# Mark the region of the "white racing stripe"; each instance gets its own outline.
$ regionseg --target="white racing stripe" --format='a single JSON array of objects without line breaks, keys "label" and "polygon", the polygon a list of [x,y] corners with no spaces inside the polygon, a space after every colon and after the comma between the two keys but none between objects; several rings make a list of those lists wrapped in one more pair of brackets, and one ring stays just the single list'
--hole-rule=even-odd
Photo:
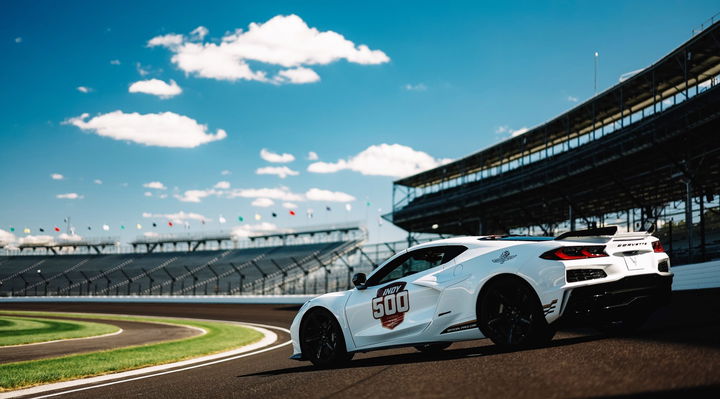
[{"label": "white racing stripe", "polygon": [[[268,347],[267,346],[277,341],[277,335],[266,329],[273,329],[290,334],[290,330],[280,327],[255,323],[236,322],[221,320],[197,319],[172,317],[172,319],[199,320],[236,324],[254,329],[262,333],[264,337],[258,342],[233,350],[179,362],[149,367],[112,374],[44,385],[4,393],[0,393],[0,399],[39,394],[46,392],[90,384],[97,384],[34,397],[36,399],[53,397],[78,392],[129,382],[180,372],[213,365],[251,356],[273,350],[291,344],[291,339],[276,345]],[[158,317],[156,316],[135,316],[139,317]]]}]

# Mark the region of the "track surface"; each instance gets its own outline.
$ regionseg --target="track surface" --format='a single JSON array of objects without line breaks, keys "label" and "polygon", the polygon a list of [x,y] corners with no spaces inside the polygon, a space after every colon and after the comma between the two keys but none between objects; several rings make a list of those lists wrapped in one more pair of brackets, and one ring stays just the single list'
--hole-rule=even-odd
[{"label": "track surface", "polygon": [[[198,330],[185,327],[154,323],[114,320],[103,320],[69,317],[63,317],[41,316],[41,318],[49,319],[83,321],[108,324],[124,329],[120,334],[100,337],[92,337],[40,344],[36,344],[8,347],[0,347],[0,364],[5,363],[54,357],[72,354],[83,353],[114,349],[131,346],[185,338],[201,334]],[[22,315],[13,315],[13,317],[22,317]]]},{"label": "track surface", "polygon": [[[74,393],[67,396],[82,398],[121,398],[138,397],[169,398],[222,397],[284,397],[313,398],[336,397],[371,398],[424,397],[553,398],[576,397],[720,397],[720,290],[676,293],[672,305],[657,312],[638,336],[623,338],[606,337],[590,329],[561,330],[548,348],[506,353],[500,352],[487,340],[455,344],[439,356],[428,356],[407,348],[357,355],[347,368],[336,370],[317,370],[305,363],[287,360],[292,350],[288,347],[216,365]],[[269,305],[110,304],[37,304],[5,304],[3,308],[138,314],[219,319],[255,322],[288,327],[297,308]],[[279,340],[286,340],[288,335],[280,333]]]}]

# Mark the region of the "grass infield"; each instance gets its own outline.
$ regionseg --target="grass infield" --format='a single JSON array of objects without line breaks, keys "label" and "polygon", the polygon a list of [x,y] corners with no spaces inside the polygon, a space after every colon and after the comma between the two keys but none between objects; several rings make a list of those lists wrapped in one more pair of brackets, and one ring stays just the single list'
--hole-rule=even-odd
[{"label": "grass infield", "polygon": [[145,345],[128,347],[119,349],[45,359],[4,364],[0,364],[0,391],[12,390],[31,386],[123,371],[173,362],[229,350],[255,342],[262,338],[262,334],[256,330],[221,322],[186,320],[146,317],[97,315],[69,313],[23,312],[0,311],[0,315],[17,314],[25,314],[35,316],[58,316],[90,318],[100,320],[121,320],[155,322],[196,327],[205,330],[206,334],[189,338]]},{"label": "grass infield", "polygon": [[82,338],[107,334],[119,331],[119,327],[111,325],[98,323],[67,320],[59,320],[36,318],[15,317],[0,315],[0,347],[4,346],[43,342],[76,338]]}]

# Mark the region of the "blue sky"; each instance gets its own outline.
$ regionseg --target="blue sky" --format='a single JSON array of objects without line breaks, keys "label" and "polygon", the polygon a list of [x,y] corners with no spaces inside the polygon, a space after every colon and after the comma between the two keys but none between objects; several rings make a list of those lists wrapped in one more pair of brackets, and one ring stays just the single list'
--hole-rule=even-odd
[{"label": "blue sky", "polygon": [[[621,74],[645,67],[691,37],[691,30],[720,10],[714,1],[616,2],[356,2],[147,2],[3,1],[0,12],[0,88],[0,188],[0,229],[24,238],[23,229],[64,228],[63,217],[71,216],[78,233],[87,236],[113,235],[129,241],[139,234],[189,231],[177,225],[188,221],[190,231],[241,228],[243,232],[359,220],[368,223],[372,242],[402,238],[402,231],[386,223],[378,227],[377,216],[390,210],[392,181],[397,177],[464,156],[498,142],[518,130],[539,124],[593,96],[593,52],[599,51],[598,91],[614,85]],[[260,157],[263,148],[275,155],[292,154],[291,162],[271,162]],[[290,168],[290,176],[258,174],[258,168]],[[160,182],[165,189],[143,187],[152,182]],[[313,209],[315,218],[307,219],[307,209]],[[177,221],[173,229],[166,225],[168,219]],[[292,217],[285,206],[296,205]],[[164,226],[152,230],[152,221]]]}]

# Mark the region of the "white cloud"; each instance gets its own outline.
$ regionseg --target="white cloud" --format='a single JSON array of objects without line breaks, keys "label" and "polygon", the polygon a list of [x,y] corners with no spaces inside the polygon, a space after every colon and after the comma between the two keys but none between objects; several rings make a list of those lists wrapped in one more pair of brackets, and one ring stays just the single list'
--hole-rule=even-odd
[{"label": "white cloud", "polygon": [[63,180],[65,178],[62,174],[56,173],[54,173],[49,176],[54,180]]},{"label": "white cloud", "polygon": [[174,80],[170,80],[170,84],[158,79],[151,79],[134,82],[130,85],[128,91],[131,93],[143,93],[157,96],[163,99],[167,99],[173,97],[182,93],[182,89],[177,84]]},{"label": "white cloud", "polygon": [[173,47],[181,45],[183,43],[184,39],[183,35],[177,34],[165,34],[167,35],[158,36],[151,39],[147,44],[148,47],[162,46],[165,47]]},{"label": "white cloud", "polygon": [[232,230],[232,234],[237,237],[246,237],[256,235],[263,233],[272,232],[277,232],[279,231],[276,225],[271,223],[265,222],[254,224],[255,225],[248,224],[244,224],[236,227]]},{"label": "white cloud", "polygon": [[409,91],[425,91],[428,89],[426,85],[422,83],[417,83],[419,84],[405,84],[403,87],[404,90]]},{"label": "white cloud", "polygon": [[139,75],[142,76],[147,76],[150,72],[148,68],[144,67],[143,66],[140,62],[137,62],[136,65],[136,69]]},{"label": "white cloud", "polygon": [[182,202],[190,202],[199,203],[203,199],[212,195],[218,195],[222,193],[213,189],[208,189],[206,190],[188,190],[181,194],[175,194],[174,197]]},{"label": "white cloud", "polygon": [[229,170],[223,170],[222,172],[221,170],[221,175],[226,176],[231,174],[231,171]]},{"label": "white cloud", "polygon": [[502,136],[508,135],[511,137],[515,137],[525,133],[530,130],[527,127],[523,127],[519,129],[512,129],[508,126],[506,125],[502,125],[504,126],[500,126],[496,129],[495,133]]},{"label": "white cloud", "polygon": [[274,201],[272,199],[266,198],[258,198],[251,202],[252,207],[253,206],[260,207],[269,207],[273,205],[274,205]]},{"label": "white cloud", "polygon": [[214,188],[219,189],[229,189],[230,187],[230,183],[227,181],[220,181],[214,185]]},{"label": "white cloud", "polygon": [[295,176],[299,174],[298,172],[287,167],[288,166],[277,167],[267,166],[269,167],[264,167],[256,169],[256,174],[261,175],[276,175],[283,179],[289,176]]},{"label": "white cloud", "polygon": [[[189,38],[178,34],[169,34],[152,38],[148,43],[149,47],[161,46],[169,49],[173,54],[171,61],[186,73],[205,78],[235,81],[240,79],[276,83],[307,83],[319,80],[319,76],[305,66],[312,65],[325,65],[341,60],[364,65],[385,63],[390,60],[385,53],[379,50],[372,50],[365,45],[357,45],[340,34],[332,31],[321,31],[310,27],[297,15],[278,15],[263,23],[251,23],[246,31],[238,29],[225,35],[218,41],[202,42],[207,30],[194,30]],[[247,62],[251,61],[288,68],[272,78],[268,78],[268,71],[254,71]]]},{"label": "white cloud", "polygon": [[576,103],[580,100],[576,97],[572,96],[568,96],[567,99],[570,102]]},{"label": "white cloud", "polygon": [[148,191],[146,191],[145,193],[144,191],[144,196],[148,197],[152,197],[153,195],[153,193]]},{"label": "white cloud", "polygon": [[117,59],[114,59],[110,61],[110,64],[113,65],[120,65],[121,63],[121,61]]},{"label": "white cloud", "polygon": [[27,235],[29,236],[21,237],[18,241],[19,245],[26,244],[50,244],[54,243],[54,237],[47,235],[36,235],[38,236],[31,235]]},{"label": "white cloud", "polygon": [[142,215],[143,218],[151,219],[154,218],[161,218],[178,224],[193,220],[200,221],[204,221],[208,222],[212,220],[204,216],[204,215],[191,212],[187,213],[182,211],[176,213],[162,214],[156,214],[145,212]]},{"label": "white cloud", "polygon": [[93,182],[95,183],[93,184],[102,185],[103,183],[103,181],[99,179],[95,179]]},{"label": "white cloud", "polygon": [[166,194],[161,194],[160,193],[159,198],[164,199],[165,199],[169,196]]},{"label": "white cloud", "polygon": [[0,243],[7,245],[16,242],[17,240],[16,236],[13,233],[0,229]]},{"label": "white cloud", "polygon": [[79,241],[83,240],[81,236],[76,234],[71,234],[63,233],[57,236],[57,238],[61,241]]},{"label": "white cloud", "polygon": [[56,198],[61,199],[69,199],[73,200],[78,199],[83,199],[84,197],[85,196],[72,192],[74,193],[70,193],[60,194],[56,195]]},{"label": "white cloud", "polygon": [[264,148],[260,150],[260,155],[262,159],[268,162],[275,163],[286,163],[294,161],[295,157],[291,154],[287,153],[280,154],[274,153]]},{"label": "white cloud", "polygon": [[335,192],[316,188],[312,188],[307,191],[305,195],[308,200],[314,201],[337,202],[353,202],[356,198],[349,194],[342,192]]},{"label": "white cloud", "polygon": [[311,161],[314,161],[319,159],[319,157],[317,153],[313,151],[309,151],[311,152],[308,152],[307,159]]},{"label": "white cloud", "polygon": [[398,144],[384,144],[373,145],[356,155],[346,160],[341,159],[334,163],[320,162],[315,162],[309,165],[307,170],[316,173],[332,173],[342,170],[352,170],[365,175],[376,175],[396,177],[401,177],[410,175],[448,163],[451,159],[436,159],[424,152],[415,150],[410,147]]},{"label": "white cloud", "polygon": [[148,188],[160,190],[165,190],[168,188],[161,182],[157,181],[154,181],[150,182],[143,184],[143,187]]},{"label": "white cloud", "polygon": [[295,209],[299,206],[291,202],[285,202],[281,205],[285,208],[290,209]]},{"label": "white cloud", "polygon": [[314,70],[307,68],[301,67],[297,67],[297,68],[282,70],[278,72],[278,76],[276,77],[276,81],[280,83],[288,82],[296,84],[312,83],[320,81],[320,77]]},{"label": "white cloud", "polygon": [[88,87],[84,86],[78,86],[76,89],[80,92],[84,93],[88,93],[92,91],[92,89]]},{"label": "white cloud", "polygon": [[285,201],[302,201],[305,199],[302,195],[291,192],[289,188],[285,187],[280,187],[278,188],[270,188],[248,189],[235,189],[226,193],[227,198],[235,198],[239,197],[246,198],[267,198]]},{"label": "white cloud", "polygon": [[205,36],[209,33],[209,31],[206,27],[202,26],[198,26],[197,28],[190,32],[192,39],[197,40],[203,40]]},{"label": "white cloud", "polygon": [[193,148],[206,143],[223,139],[228,136],[224,130],[218,129],[215,134],[209,134],[207,126],[200,124],[192,118],[171,112],[142,114],[136,113],[126,113],[119,110],[105,114],[101,114],[88,120],[89,114],[85,113],[78,117],[68,119],[63,123],[73,125],[83,130],[118,140],[130,141],[150,146],[155,146],[181,148]]}]

